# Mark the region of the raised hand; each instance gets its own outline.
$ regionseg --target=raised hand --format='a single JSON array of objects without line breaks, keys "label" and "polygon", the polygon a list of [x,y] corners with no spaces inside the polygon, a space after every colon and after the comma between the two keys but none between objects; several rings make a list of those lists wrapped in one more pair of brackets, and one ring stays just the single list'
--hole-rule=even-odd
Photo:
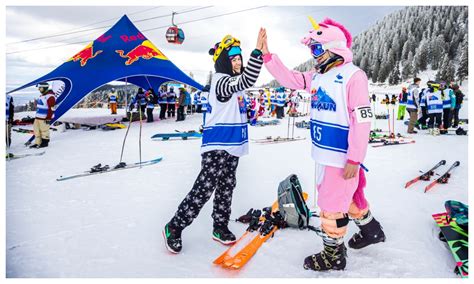
[{"label": "raised hand", "polygon": [[263,51],[264,44],[266,41],[266,30],[262,28],[260,28],[257,41],[256,49]]}]

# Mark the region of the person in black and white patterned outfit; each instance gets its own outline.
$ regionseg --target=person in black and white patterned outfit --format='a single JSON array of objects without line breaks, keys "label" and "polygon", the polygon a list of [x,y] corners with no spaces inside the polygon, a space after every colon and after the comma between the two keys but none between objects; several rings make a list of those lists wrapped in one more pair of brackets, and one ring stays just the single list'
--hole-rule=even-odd
[{"label": "person in black and white patterned outfit", "polygon": [[213,239],[223,244],[233,244],[236,240],[234,234],[228,229],[233,191],[236,185],[236,172],[240,156],[248,155],[248,138],[246,108],[244,96],[244,90],[254,85],[258,78],[263,63],[261,51],[266,34],[265,29],[260,29],[257,41],[257,47],[252,52],[246,68],[243,68],[240,41],[229,35],[210,49],[209,54],[213,56],[216,72],[212,78],[207,107],[207,112],[204,120],[201,153],[202,157],[201,170],[192,189],[182,201],[172,219],[165,225],[163,232],[166,248],[173,253],[179,253],[182,248],[181,232],[194,221],[204,205],[210,198],[214,191],[213,211],[212,215],[213,221]]}]

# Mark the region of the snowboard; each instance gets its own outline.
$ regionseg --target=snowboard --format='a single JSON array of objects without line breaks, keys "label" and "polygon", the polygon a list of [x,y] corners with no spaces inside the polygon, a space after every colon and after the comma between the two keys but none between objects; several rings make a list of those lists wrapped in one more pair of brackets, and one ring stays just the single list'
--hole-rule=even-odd
[{"label": "snowboard", "polygon": [[152,136],[151,139],[160,139],[165,141],[170,139],[171,138],[180,138],[184,140],[186,140],[189,138],[194,138],[199,139],[197,138],[202,138],[202,134],[198,132],[194,131],[189,131],[189,132],[169,133],[159,133]]},{"label": "snowboard", "polygon": [[463,278],[468,278],[468,233],[461,228],[456,222],[455,218],[450,217],[446,211],[442,213],[435,214],[431,215],[440,229],[442,236],[445,240],[453,256],[456,263],[455,268],[455,272]]},{"label": "snowboard", "polygon": [[274,125],[278,125],[280,124],[280,120],[276,119],[268,121],[261,121],[261,120],[256,122],[255,126],[265,126]]},{"label": "snowboard", "polygon": [[310,122],[304,121],[300,121],[302,122],[296,122],[295,125],[297,128],[301,128],[310,129]]}]

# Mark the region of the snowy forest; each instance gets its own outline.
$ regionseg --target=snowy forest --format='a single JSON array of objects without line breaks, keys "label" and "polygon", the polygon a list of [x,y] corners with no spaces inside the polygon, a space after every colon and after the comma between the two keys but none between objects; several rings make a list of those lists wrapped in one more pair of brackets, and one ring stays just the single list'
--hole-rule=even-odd
[{"label": "snowy forest", "polygon": [[[352,49],[354,54],[354,64],[364,70],[373,83],[387,83],[391,85],[397,85],[403,80],[407,80],[428,69],[437,70],[435,80],[442,81],[456,81],[460,83],[468,76],[468,6],[413,6],[402,9],[387,16],[366,31],[354,37]],[[293,69],[300,71],[308,71],[315,65],[312,58]],[[272,87],[278,86],[277,81],[271,81],[267,86]]]}]

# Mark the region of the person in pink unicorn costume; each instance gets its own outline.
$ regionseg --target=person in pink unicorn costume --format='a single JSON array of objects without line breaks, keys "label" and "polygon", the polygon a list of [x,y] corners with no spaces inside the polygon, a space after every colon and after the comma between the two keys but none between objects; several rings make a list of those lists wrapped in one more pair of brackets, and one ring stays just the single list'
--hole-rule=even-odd
[{"label": "person in pink unicorn costume", "polygon": [[318,24],[310,17],[313,29],[300,41],[310,49],[311,54],[315,60],[315,69],[307,72],[292,71],[285,67],[278,56],[269,52],[267,40],[264,42],[263,53],[264,65],[279,83],[286,88],[303,89],[311,94],[311,118],[310,127],[312,142],[312,157],[316,163],[315,172],[318,195],[318,205],[321,210],[321,229],[319,233],[323,239],[323,251],[309,256],[304,260],[304,268],[317,271],[342,270],[346,265],[347,250],[344,241],[350,216],[361,230],[348,241],[349,248],[360,249],[369,245],[385,241],[385,235],[380,224],[372,215],[363,192],[366,182],[362,163],[366,154],[372,116],[368,92],[368,80],[365,72],[352,64],[353,55],[350,49],[352,41],[351,33],[342,25],[328,18]]}]

